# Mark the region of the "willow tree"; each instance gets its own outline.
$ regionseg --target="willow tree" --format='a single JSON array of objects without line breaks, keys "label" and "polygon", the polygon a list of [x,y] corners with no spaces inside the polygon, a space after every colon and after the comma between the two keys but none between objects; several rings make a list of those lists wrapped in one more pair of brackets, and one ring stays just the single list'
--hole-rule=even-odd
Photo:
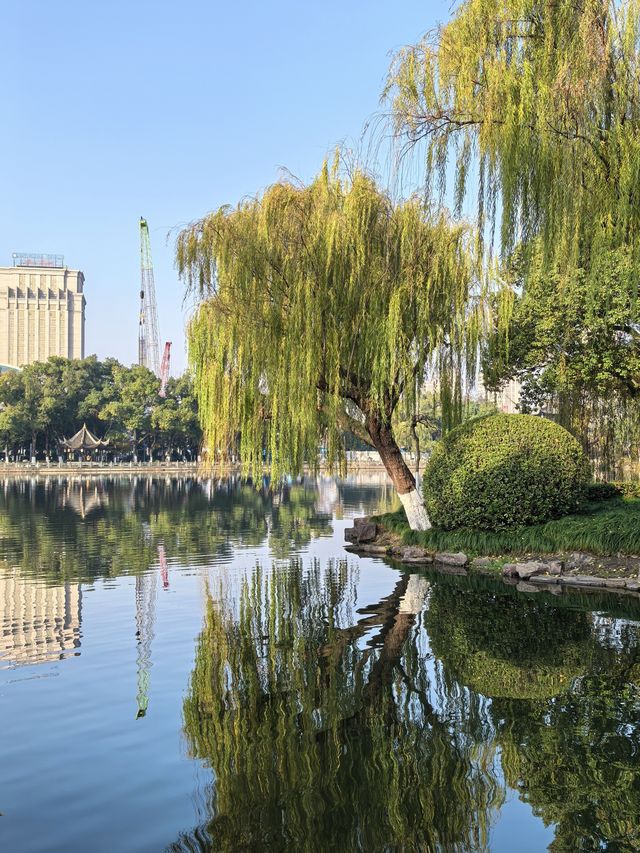
[{"label": "willow tree", "polygon": [[201,301],[189,328],[189,344],[206,443],[218,460],[239,440],[241,460],[247,473],[261,471],[266,457],[275,475],[317,466],[319,447],[324,444],[329,465],[345,460],[341,436],[348,428],[378,450],[415,530],[430,526],[426,512],[393,433],[392,418],[400,403],[413,395],[428,368],[441,369],[445,387],[455,384],[467,353],[473,358],[480,322],[479,304],[472,302],[468,230],[452,223],[444,212],[431,212],[416,198],[397,204],[361,170],[348,177],[326,167],[308,187],[286,180],[270,186],[261,197],[241,202],[237,207],[223,207],[182,231],[177,239],[177,266]]},{"label": "willow tree", "polygon": [[500,326],[505,331],[512,310],[518,325],[528,326],[515,347],[506,333],[498,337],[502,353],[493,352],[505,376],[517,366],[534,376],[543,371],[559,390],[583,390],[593,397],[640,398],[640,312],[637,299],[640,246],[640,0],[467,0],[459,6],[451,21],[398,54],[391,70],[387,90],[397,134],[406,148],[421,147],[426,153],[427,176],[445,190],[448,174],[455,174],[454,196],[460,207],[470,186],[477,187],[479,234],[486,239],[498,230],[501,254],[510,259],[518,248],[518,273],[516,287],[505,287]]}]

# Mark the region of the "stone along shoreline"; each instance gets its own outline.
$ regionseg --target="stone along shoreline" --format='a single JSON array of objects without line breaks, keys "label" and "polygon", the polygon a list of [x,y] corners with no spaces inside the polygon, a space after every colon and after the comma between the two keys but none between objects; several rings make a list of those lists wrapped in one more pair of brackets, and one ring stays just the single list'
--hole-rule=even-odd
[{"label": "stone along shoreline", "polygon": [[346,550],[360,555],[385,557],[402,565],[430,567],[441,573],[463,575],[476,573],[501,578],[507,584],[514,585],[521,592],[537,592],[545,588],[559,593],[564,588],[590,589],[640,595],[640,556],[630,555],[603,556],[581,551],[548,555],[522,555],[508,560],[500,555],[471,557],[462,552],[449,552],[433,551],[419,546],[403,544],[398,534],[388,530],[369,518],[356,518],[353,527],[345,530]]}]

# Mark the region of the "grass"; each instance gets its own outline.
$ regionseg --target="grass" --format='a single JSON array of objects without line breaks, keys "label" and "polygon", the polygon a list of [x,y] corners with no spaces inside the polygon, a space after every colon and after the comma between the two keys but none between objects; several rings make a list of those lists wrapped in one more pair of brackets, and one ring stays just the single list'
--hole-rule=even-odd
[{"label": "grass", "polygon": [[410,530],[403,509],[375,517],[377,523],[399,535],[405,544],[416,545],[435,551],[463,551],[471,556],[517,554],[549,554],[558,552],[585,551],[601,555],[623,554],[640,555],[640,498],[619,498],[610,500],[587,504],[581,512],[539,524],[496,532],[461,529],[448,531],[435,528],[421,532]]}]

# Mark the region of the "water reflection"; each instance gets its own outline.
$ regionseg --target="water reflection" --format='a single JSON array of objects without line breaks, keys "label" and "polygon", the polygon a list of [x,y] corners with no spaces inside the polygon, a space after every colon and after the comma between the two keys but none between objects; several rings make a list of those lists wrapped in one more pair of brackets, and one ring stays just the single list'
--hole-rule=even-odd
[{"label": "water reflection", "polygon": [[285,558],[309,544],[313,538],[332,535],[332,518],[341,518],[344,510],[365,513],[385,510],[393,505],[395,497],[385,478],[378,474],[368,474],[337,483],[331,478],[306,479],[271,490],[267,480],[255,486],[238,478],[215,479],[137,477],[76,479],[56,478],[0,481],[0,556],[20,571],[56,582],[62,579],[89,581],[96,578],[144,572],[158,564],[158,546],[162,546],[169,560],[202,562],[219,557],[232,558],[238,546],[267,546],[274,557]]},{"label": "water reflection", "polygon": [[27,663],[42,663],[76,654],[80,644],[80,635],[82,604],[81,585],[67,582],[59,585],[49,585],[25,579],[18,570],[13,570],[4,562],[0,562],[0,667],[15,666]]},{"label": "water reflection", "polygon": [[473,743],[465,730],[454,726],[429,698],[428,655],[421,648],[417,621],[429,585],[418,575],[401,575],[392,593],[362,610],[362,619],[354,621],[354,592],[346,563],[314,564],[306,571],[298,560],[285,572],[267,574],[259,567],[244,583],[237,612],[215,597],[209,599],[205,626],[198,643],[195,666],[184,708],[184,725],[190,753],[213,769],[213,781],[205,797],[210,815],[196,830],[181,837],[171,850],[292,849],[310,851],[320,849],[361,850],[407,849],[486,850],[491,815],[502,801],[503,793],[494,770],[495,748],[491,742]]},{"label": "water reflection", "polygon": [[[507,851],[550,849],[557,852],[640,850],[640,607],[637,599],[594,595],[525,595],[494,581],[401,571],[376,559],[345,555],[341,517],[378,511],[394,500],[391,492],[376,482],[301,481],[275,491],[237,481],[131,479],[0,483],[0,692],[3,744],[2,829],[7,850],[84,849],[90,836],[97,850],[334,850]],[[46,679],[2,669],[73,656]],[[50,781],[61,754],[70,770]]]},{"label": "water reflection", "polygon": [[12,665],[40,662],[79,653],[82,585],[102,578],[136,574],[136,635],[138,666],[138,717],[144,716],[147,708],[157,584],[168,586],[168,561],[206,564],[232,558],[237,547],[264,546],[274,558],[285,558],[308,545],[315,537],[330,537],[333,517],[339,517],[346,507],[366,512],[389,507],[394,495],[380,475],[367,475],[338,483],[332,478],[305,479],[271,490],[267,479],[257,486],[238,479],[132,477],[128,478],[48,478],[6,479],[0,482],[0,611],[2,635],[0,662]]},{"label": "water reflection", "polygon": [[[170,850],[317,849],[317,839],[323,839],[323,849],[480,851],[491,848],[491,830],[511,788],[556,832],[551,851],[640,850],[640,670],[637,602],[543,596],[528,597],[493,583],[401,574],[391,595],[356,611],[352,573],[343,562],[308,567],[295,560],[286,572],[267,572],[259,566],[246,578],[236,607],[222,589],[210,591],[205,627],[198,641],[195,666],[184,706],[184,728],[190,755],[205,762],[212,772],[211,786],[195,798],[201,803],[200,824],[173,844]],[[584,609],[600,602],[614,611]]]}]

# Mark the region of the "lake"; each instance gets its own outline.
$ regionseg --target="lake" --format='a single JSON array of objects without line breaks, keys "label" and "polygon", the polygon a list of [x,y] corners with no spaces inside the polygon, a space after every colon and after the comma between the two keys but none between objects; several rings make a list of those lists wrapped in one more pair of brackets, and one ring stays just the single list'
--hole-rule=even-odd
[{"label": "lake", "polygon": [[389,510],[394,504],[393,490],[378,474],[337,481],[327,477],[294,482],[274,492],[236,479],[159,478],[0,480],[0,850],[12,853],[55,851],[485,851],[638,851],[640,842],[640,609],[635,597],[518,592],[499,581],[415,572],[381,559],[357,557],[343,550],[344,532],[352,517]]}]

